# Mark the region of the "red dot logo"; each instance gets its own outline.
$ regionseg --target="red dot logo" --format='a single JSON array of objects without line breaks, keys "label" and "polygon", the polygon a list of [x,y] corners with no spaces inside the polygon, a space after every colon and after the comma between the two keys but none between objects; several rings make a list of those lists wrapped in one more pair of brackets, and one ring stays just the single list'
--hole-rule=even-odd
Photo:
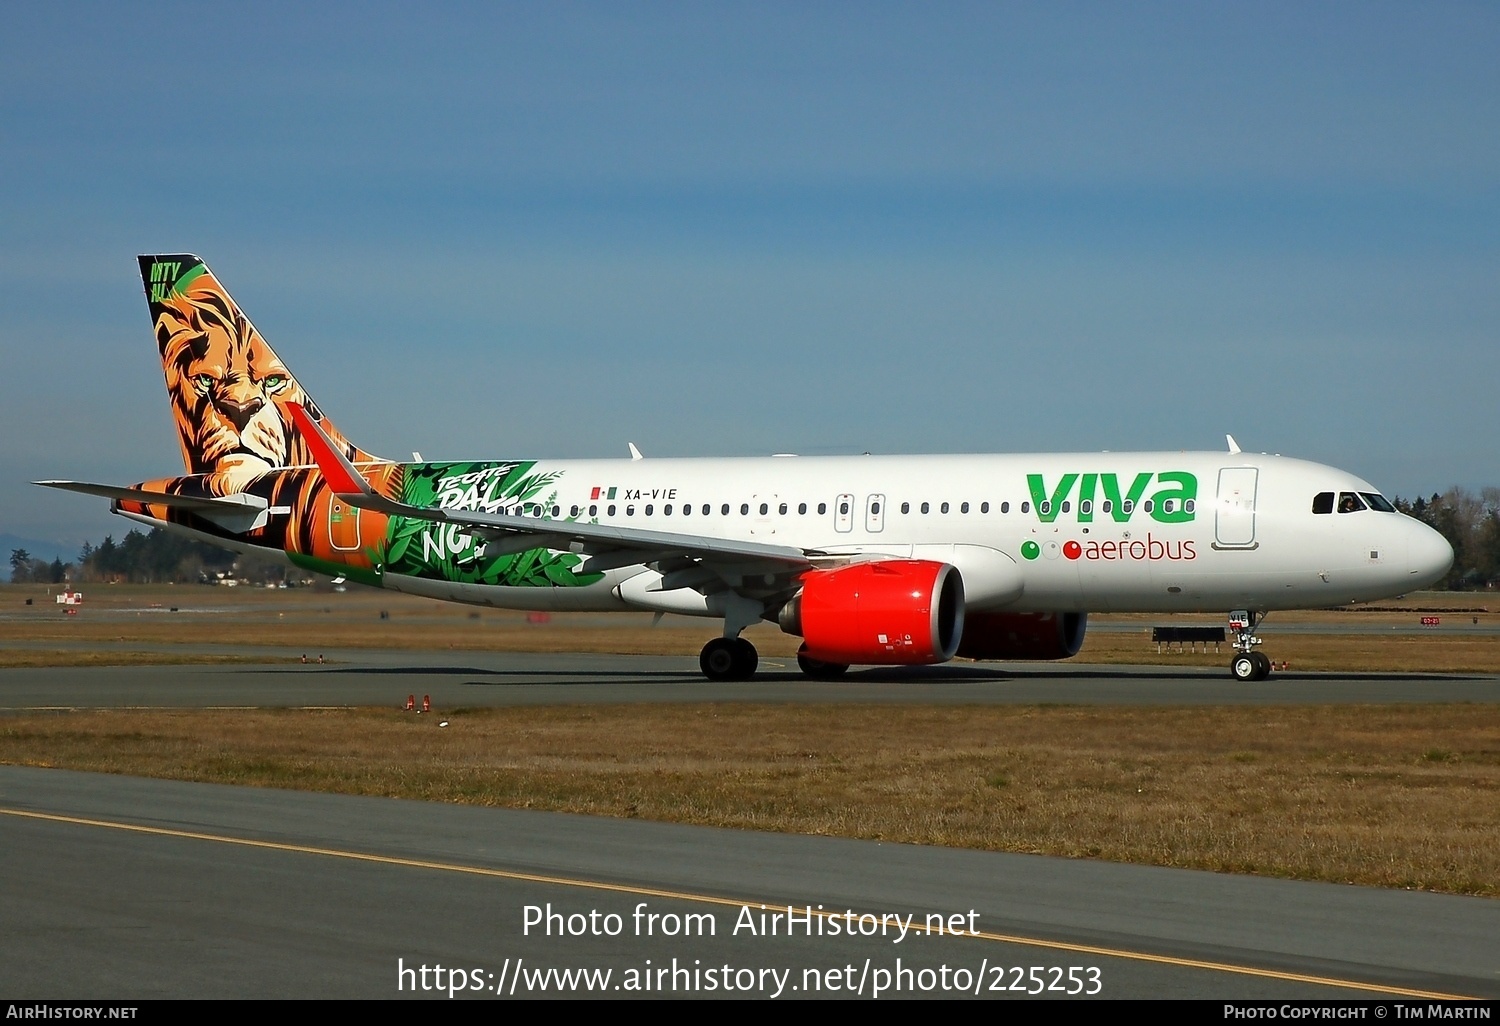
[{"label": "red dot logo", "polygon": [[1075,541],[1067,541],[1063,547],[1063,552],[1066,558],[1073,560],[1080,558],[1082,551],[1081,545]]}]

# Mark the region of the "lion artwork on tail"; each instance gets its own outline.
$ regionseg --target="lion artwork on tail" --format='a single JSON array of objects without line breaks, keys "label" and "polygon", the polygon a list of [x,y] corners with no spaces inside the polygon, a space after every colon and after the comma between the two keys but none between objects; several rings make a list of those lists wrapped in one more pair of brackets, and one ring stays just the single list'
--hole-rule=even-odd
[{"label": "lion artwork on tail", "polygon": [[[243,491],[255,480],[273,469],[313,464],[313,457],[291,423],[286,404],[297,402],[321,419],[318,408],[207,267],[194,256],[141,257],[141,268],[185,464],[189,475],[207,475],[207,492],[218,496]],[[324,418],[321,426],[353,461],[373,458],[354,447]]]}]

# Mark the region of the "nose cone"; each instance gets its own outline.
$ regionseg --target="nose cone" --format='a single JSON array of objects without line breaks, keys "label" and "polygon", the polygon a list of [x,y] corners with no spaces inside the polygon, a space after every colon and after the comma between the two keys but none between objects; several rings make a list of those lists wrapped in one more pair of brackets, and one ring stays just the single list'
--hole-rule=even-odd
[{"label": "nose cone", "polygon": [[1454,561],[1454,550],[1441,534],[1424,524],[1412,520],[1408,526],[1407,548],[1408,558],[1408,590],[1416,590],[1427,587],[1443,578],[1448,572]]}]

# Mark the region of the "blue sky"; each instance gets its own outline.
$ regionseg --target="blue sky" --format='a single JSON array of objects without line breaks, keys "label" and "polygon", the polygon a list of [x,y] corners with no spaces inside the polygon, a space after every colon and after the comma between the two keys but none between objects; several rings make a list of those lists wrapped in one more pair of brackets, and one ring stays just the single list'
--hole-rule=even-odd
[{"label": "blue sky", "polygon": [[319,402],[363,447],[395,456],[616,456],[633,440],[649,455],[1220,448],[1227,430],[1245,446],[1334,463],[1401,495],[1500,483],[1495,426],[1500,368],[1500,8],[1492,4],[637,4],[259,5],[66,4],[9,7],[0,34],[0,533],[73,541],[127,528],[89,500],[26,486],[42,476],[120,482],[176,473],[179,457],[133,258],[141,251],[202,255]]}]

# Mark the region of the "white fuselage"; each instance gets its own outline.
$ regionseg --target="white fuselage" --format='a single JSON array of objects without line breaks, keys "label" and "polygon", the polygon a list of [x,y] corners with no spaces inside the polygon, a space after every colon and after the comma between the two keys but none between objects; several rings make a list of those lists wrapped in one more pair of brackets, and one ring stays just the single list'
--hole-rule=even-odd
[{"label": "white fuselage", "polygon": [[[556,476],[548,491],[516,511],[542,518],[567,519],[689,536],[746,540],[801,548],[835,560],[886,556],[952,563],[963,573],[970,607],[1022,611],[1209,611],[1314,608],[1386,597],[1427,586],[1447,572],[1453,552],[1438,533],[1408,517],[1363,503],[1356,511],[1313,512],[1317,495],[1374,497],[1375,487],[1341,470],[1291,458],[1240,453],[1164,453],[729,458],[539,461],[534,471]],[[657,571],[637,565],[611,569],[602,582],[582,588],[503,588],[385,575],[384,587],[441,598],[527,609],[651,609],[718,616],[717,610],[692,588],[656,591]],[[485,509],[482,491],[444,501]]]}]

